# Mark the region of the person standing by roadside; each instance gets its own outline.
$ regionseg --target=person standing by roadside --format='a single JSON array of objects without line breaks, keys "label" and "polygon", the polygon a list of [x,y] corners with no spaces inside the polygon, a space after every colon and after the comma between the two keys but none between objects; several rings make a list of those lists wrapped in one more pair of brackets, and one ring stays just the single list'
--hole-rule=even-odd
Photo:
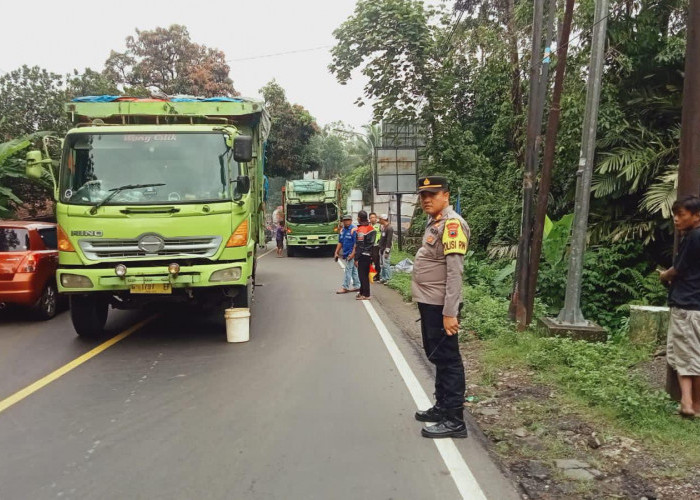
[{"label": "person standing by roadside", "polygon": [[436,404],[428,410],[416,412],[415,417],[420,422],[437,422],[421,430],[422,436],[430,438],[452,437],[465,438],[468,434],[464,419],[465,373],[458,342],[459,316],[462,304],[462,278],[464,257],[467,251],[470,231],[466,222],[449,204],[449,190],[447,179],[441,176],[430,176],[419,179],[418,188],[422,209],[428,216],[422,244],[416,255],[412,275],[412,295],[419,308],[424,349],[428,358],[436,367],[435,393]]},{"label": "person standing by roadside", "polygon": [[375,245],[376,238],[376,232],[373,226],[369,223],[367,212],[363,210],[358,212],[358,221],[357,236],[354,255],[360,281],[360,290],[356,298],[359,300],[368,300],[370,297],[370,280],[369,276],[372,257],[372,250]]},{"label": "person standing by roadside", "polygon": [[668,299],[670,317],[667,338],[667,362],[678,374],[681,396],[679,415],[690,418],[700,415],[700,198],[696,196],[687,196],[673,203],[672,209],[674,226],[681,233],[682,238],[672,267],[660,273],[660,280],[670,284]]},{"label": "person standing by roadside", "polygon": [[381,263],[380,283],[386,283],[391,277],[390,255],[393,241],[393,233],[394,231],[388,220],[388,215],[384,214],[380,214],[379,220],[381,229],[379,243],[379,252]]},{"label": "person standing by roadside", "polygon": [[357,268],[353,262],[356,238],[357,227],[352,222],[352,217],[349,213],[342,217],[343,228],[339,231],[339,241],[336,247],[334,257],[336,261],[342,257],[345,264],[345,268],[344,279],[340,289],[336,293],[341,294],[351,292],[358,291],[360,287],[360,282]]},{"label": "person standing by roadside", "polygon": [[277,258],[282,257],[284,245],[284,240],[286,237],[286,232],[285,225],[284,221],[280,221],[276,230],[276,242],[277,250],[276,248]]},{"label": "person standing by roadside", "polygon": [[370,225],[374,228],[376,237],[375,243],[372,249],[372,263],[374,266],[376,273],[374,277],[373,281],[378,282],[380,278],[381,266],[381,254],[379,248],[379,236],[381,232],[381,226],[378,220],[378,215],[374,212],[369,213],[369,219]]}]

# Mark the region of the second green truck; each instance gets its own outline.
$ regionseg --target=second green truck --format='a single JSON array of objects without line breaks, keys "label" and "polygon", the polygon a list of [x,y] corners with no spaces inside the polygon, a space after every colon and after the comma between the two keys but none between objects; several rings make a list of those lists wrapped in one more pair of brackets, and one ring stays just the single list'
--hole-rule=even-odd
[{"label": "second green truck", "polygon": [[311,180],[297,180],[287,181],[282,190],[282,199],[287,237],[287,252],[289,257],[293,257],[300,248],[305,247],[335,248],[338,242],[338,233],[340,221],[340,183],[335,180],[309,179]]}]

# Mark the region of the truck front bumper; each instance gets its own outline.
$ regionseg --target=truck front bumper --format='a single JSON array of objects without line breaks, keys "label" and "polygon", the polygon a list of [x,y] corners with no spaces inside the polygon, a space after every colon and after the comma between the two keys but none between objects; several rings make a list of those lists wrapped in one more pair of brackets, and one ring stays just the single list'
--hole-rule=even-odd
[{"label": "truck front bumper", "polygon": [[287,234],[287,242],[288,246],[317,246],[336,245],[338,242],[338,234],[314,235],[299,235]]},{"label": "truck front bumper", "polygon": [[169,274],[168,265],[163,265],[144,267],[128,267],[128,263],[124,263],[127,267],[126,274],[121,277],[116,275],[115,268],[84,268],[59,268],[57,272],[57,280],[59,292],[66,293],[107,292],[130,291],[133,285],[154,284],[169,284],[173,290],[180,289],[225,286],[246,285],[252,273],[252,261],[238,261],[203,265],[182,266],[177,274]]}]

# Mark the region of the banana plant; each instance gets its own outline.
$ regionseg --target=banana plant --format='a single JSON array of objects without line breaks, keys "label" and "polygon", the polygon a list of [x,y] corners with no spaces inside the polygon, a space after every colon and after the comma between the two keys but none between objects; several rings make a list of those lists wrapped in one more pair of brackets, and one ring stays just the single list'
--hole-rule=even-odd
[{"label": "banana plant", "polygon": [[[5,217],[9,216],[11,212],[9,208],[9,203],[21,204],[22,200],[14,193],[8,182],[11,179],[27,178],[25,167],[26,162],[24,158],[20,158],[19,153],[33,146],[37,139],[43,139],[49,136],[50,132],[39,132],[24,136],[6,142],[0,143],[0,217]],[[42,176],[34,181],[48,188],[52,188],[52,174],[46,171]]]}]

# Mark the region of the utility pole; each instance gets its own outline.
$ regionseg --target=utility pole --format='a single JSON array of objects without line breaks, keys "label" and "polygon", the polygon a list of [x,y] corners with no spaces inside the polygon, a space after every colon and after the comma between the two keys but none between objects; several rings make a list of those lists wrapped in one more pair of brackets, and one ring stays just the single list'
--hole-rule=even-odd
[{"label": "utility pole", "polygon": [[682,108],[679,169],[678,178],[678,197],[689,195],[698,195],[700,190],[700,0],[690,0],[687,25],[685,68]]},{"label": "utility pole", "polygon": [[599,102],[602,83],[602,76],[609,0],[596,0],[593,31],[586,100],[586,105],[583,126],[581,152],[577,172],[577,183],[574,214],[573,230],[566,288],[565,304],[557,319],[557,322],[575,326],[585,326],[589,324],[584,318],[580,305],[584,253],[585,253],[592,178],[595,152]]},{"label": "utility pole", "polygon": [[537,147],[537,138],[541,130],[541,110],[543,106],[538,102],[540,97],[539,86],[540,70],[542,61],[541,52],[544,0],[535,0],[533,18],[532,49],[530,71],[530,82],[526,144],[525,164],[523,176],[523,200],[521,224],[521,231],[518,248],[513,292],[509,312],[511,319],[515,319],[519,325],[523,325],[526,316],[525,309],[527,290],[527,280],[529,272],[529,252],[532,227],[532,215],[534,187],[536,177]]},{"label": "utility pole", "polygon": [[555,154],[556,140],[558,131],[560,115],[560,105],[566,69],[569,41],[575,0],[566,0],[564,15],[560,38],[557,48],[556,72],[551,105],[548,117],[542,167],[538,189],[532,242],[530,272],[528,280],[529,291],[526,304],[527,314],[526,323],[531,323],[542,247],[545,217],[547,210]]},{"label": "utility pole", "polygon": [[[684,82],[682,110],[677,199],[689,195],[698,195],[700,191],[700,136],[698,132],[700,128],[700,0],[690,0],[688,13],[686,43]],[[671,366],[667,364],[666,385],[666,390],[673,400],[680,401],[680,390],[677,373]],[[678,231],[675,235],[674,254],[677,249],[677,245],[679,238]]]}]

